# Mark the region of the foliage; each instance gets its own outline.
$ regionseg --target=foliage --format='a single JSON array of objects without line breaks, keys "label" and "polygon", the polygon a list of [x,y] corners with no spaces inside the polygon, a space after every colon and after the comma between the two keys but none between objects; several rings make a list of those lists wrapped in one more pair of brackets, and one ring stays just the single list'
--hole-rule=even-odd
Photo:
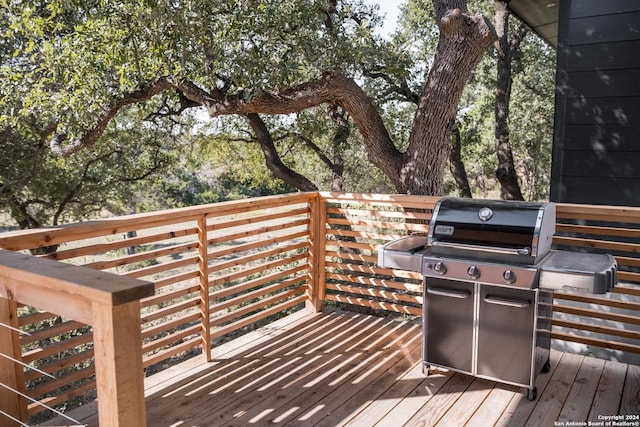
[{"label": "foliage", "polygon": [[[304,111],[286,118],[270,117],[264,119],[271,130],[280,157],[289,167],[312,179],[319,189],[330,190],[335,176],[331,168],[324,160],[335,163],[339,159],[343,161],[344,169],[341,175],[343,191],[366,192],[393,192],[393,187],[380,171],[370,165],[362,148],[361,136],[352,130],[347,139],[339,145],[334,144],[334,136],[339,131],[335,123],[329,119],[326,108],[318,107]],[[200,138],[201,159],[205,159],[202,165],[214,179],[213,184],[219,194],[228,194],[221,199],[246,197],[295,191],[295,189],[275,177],[265,163],[263,154],[259,144],[247,129],[242,122],[233,118],[225,118],[222,131],[219,123],[211,124]],[[353,129],[353,122],[348,124]]]},{"label": "foliage", "polygon": [[210,157],[206,157],[199,148],[189,153],[172,167],[161,175],[157,175],[134,186],[133,202],[129,206],[132,212],[149,212],[166,209],[213,203],[228,200],[234,200],[295,191],[263,170],[263,175],[254,173],[256,168],[248,168],[245,152],[235,150],[224,144],[217,144],[218,148],[229,148],[229,150],[218,150],[216,154],[224,156],[218,162]]},{"label": "foliage", "polygon": [[[21,112],[26,113],[51,111],[50,119],[58,123],[57,131],[65,133],[70,138],[91,128],[103,107],[122,95],[146,86],[160,76],[171,75],[178,79],[185,76],[206,86],[215,87],[226,82],[234,82],[230,94],[278,88],[303,81],[325,70],[360,62],[354,45],[367,34],[367,27],[351,28],[348,37],[338,28],[325,30],[323,16],[318,11],[320,5],[310,0],[299,0],[283,2],[198,0],[185,0],[173,2],[107,2],[50,0],[31,6],[18,1],[6,2],[4,17],[7,22],[4,37],[16,40],[12,59],[7,57],[3,72],[13,84],[21,87],[24,103]],[[338,26],[347,26],[343,16],[366,9],[361,2],[341,4]],[[26,65],[20,70],[15,67],[18,63]],[[246,98],[256,94],[247,92]]]},{"label": "foliage", "polygon": [[[284,163],[260,114],[280,114],[280,123],[288,123],[287,115],[321,105],[342,109],[349,115],[334,136],[334,148],[341,129],[358,128],[370,162],[379,167],[399,191],[440,192],[444,156],[439,148],[468,73],[494,37],[484,20],[472,15],[458,16],[453,9],[459,3],[447,0],[432,15],[452,31],[441,31],[438,56],[424,47],[434,47],[433,38],[418,46],[406,42],[405,50],[374,37],[373,28],[379,21],[373,8],[367,7],[359,0],[330,1],[292,0],[287,2],[188,0],[154,3],[136,1],[123,3],[67,2],[52,0],[32,6],[18,1],[6,2],[2,18],[7,22],[6,39],[13,40],[14,52],[0,71],[22,90],[23,108],[8,115],[11,119],[35,111],[40,115],[51,112],[45,120],[52,128],[45,138],[57,152],[71,153],[96,144],[107,125],[131,105],[155,102],[160,94],[164,97],[157,115],[169,118],[197,106],[204,107],[210,116],[237,115],[247,119],[273,173],[298,188],[309,189],[318,187]],[[416,116],[426,119],[412,122],[408,140],[393,143],[375,101],[412,102],[417,105]],[[323,161],[338,177],[343,172],[341,157],[331,162],[325,153]],[[357,80],[370,81],[371,94],[363,93]],[[458,78],[445,71],[455,63]],[[434,34],[435,25],[430,24],[425,34]],[[437,95],[442,90],[450,95],[446,99]],[[427,158],[426,162],[414,162],[414,158]],[[442,65],[429,68],[434,60]],[[419,105],[415,101],[416,96],[424,99]]]},{"label": "foliage", "polygon": [[529,35],[522,44],[516,67],[512,95],[510,122],[511,138],[514,144],[521,185],[529,200],[544,200],[549,197],[554,111],[555,67],[555,52],[539,38],[534,35]]},{"label": "foliage", "polygon": [[[22,192],[22,200],[40,200],[26,209],[13,209],[15,219],[41,215],[27,226],[77,219],[105,208],[117,213],[166,208],[293,190],[292,186],[275,177],[255,134],[241,114],[210,119],[227,100],[240,99],[246,106],[267,94],[277,94],[298,85],[316,81],[329,70],[355,79],[374,103],[399,158],[414,145],[417,105],[434,60],[440,35],[432,0],[408,0],[402,7],[401,26],[386,40],[373,34],[380,21],[375,8],[357,0],[334,1],[294,0],[283,2],[248,0],[201,0],[112,2],[47,0],[29,3],[5,0],[0,11],[0,91],[0,140],[11,154],[3,165],[2,205],[9,206],[8,188]],[[343,191],[382,192],[397,191],[399,182],[388,173],[399,169],[395,165],[382,170],[369,149],[376,137],[364,137],[354,117],[342,110],[342,125],[331,117],[333,106],[325,104],[287,114],[261,115],[284,167],[308,177],[318,189],[334,189],[338,177]],[[552,66],[551,52],[538,64],[540,44],[531,43],[517,70],[512,111],[519,124],[512,132],[517,160],[528,198],[544,198],[549,151],[548,106],[539,86]],[[491,93],[494,77],[492,53],[488,53],[473,74],[457,116],[462,135],[464,156],[476,195],[493,193],[495,162],[492,154]],[[49,154],[48,145],[72,143],[95,134],[102,135],[88,144],[92,149],[63,159]],[[130,177],[145,175],[142,159],[152,160],[155,152],[158,157],[155,179],[135,182]],[[70,187],[87,190],[55,216]],[[210,98],[210,103],[197,101],[181,84],[188,82]],[[539,95],[539,108],[521,109],[515,101]],[[489,2],[468,0],[471,11],[492,12]],[[77,183],[87,163],[92,162],[90,179]],[[172,86],[155,90],[153,86],[166,77]],[[441,154],[433,148],[422,162],[428,163]],[[30,177],[42,164],[42,180]],[[121,153],[108,157],[109,150]],[[130,107],[145,104],[138,110]]]},{"label": "foliage", "polygon": [[[172,143],[170,134],[153,127],[139,127],[120,121],[116,127],[114,123],[92,150],[87,150],[67,158],[54,155],[43,143],[40,135],[34,130],[36,125],[28,127],[19,122],[2,130],[3,155],[0,159],[0,175],[2,179],[0,186],[0,207],[8,212],[21,228],[31,228],[62,223],[96,216],[105,210],[115,212],[124,210],[129,198],[129,190],[134,183],[166,168],[173,161],[169,149]],[[136,145],[130,144],[130,140],[138,141]]]},{"label": "foliage", "polygon": [[[4,30],[0,47],[0,145],[4,154],[0,159],[0,210],[7,212],[21,228],[32,228],[88,218],[109,211],[115,212],[126,211],[132,185],[166,169],[174,159],[173,149],[176,145],[176,133],[169,127],[148,121],[141,121],[150,111],[140,108],[130,109],[107,126],[101,139],[92,148],[69,157],[56,156],[49,148],[48,139],[56,132],[65,132],[65,127],[82,121],[82,111],[97,105],[88,98],[99,92],[89,77],[82,74],[90,61],[78,55],[91,45],[69,47],[68,51],[57,49],[65,34],[75,29],[81,29],[84,18],[81,9],[68,8],[64,13],[53,3],[30,3],[26,5],[17,2],[5,3],[0,11],[0,27]],[[71,76],[70,70],[58,65],[57,60],[74,60],[79,75]],[[23,6],[18,15],[11,15],[11,9]],[[72,118],[64,125],[60,120],[64,116]],[[62,92],[62,87],[72,88]]]},{"label": "foliage", "polygon": [[[513,80],[509,121],[510,139],[522,191],[527,200],[548,200],[551,162],[551,149],[553,130],[553,120],[555,72],[555,52],[535,34],[529,33],[521,43],[513,65]],[[496,61],[494,49],[490,49],[484,56],[472,76],[461,101],[456,125],[461,131],[463,156],[474,197],[499,198],[500,193],[495,174],[497,159],[495,154],[494,137],[495,128],[494,109],[496,78],[495,68]],[[453,182],[450,178],[447,182],[448,193],[455,194],[456,190]]]}]

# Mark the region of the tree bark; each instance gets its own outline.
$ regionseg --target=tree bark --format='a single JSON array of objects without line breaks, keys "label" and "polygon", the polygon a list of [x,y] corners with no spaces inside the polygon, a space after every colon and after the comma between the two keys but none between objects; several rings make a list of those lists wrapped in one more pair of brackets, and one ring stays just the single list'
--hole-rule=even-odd
[{"label": "tree bark", "polygon": [[516,34],[510,39],[508,30],[509,14],[506,9],[506,4],[501,1],[496,1],[496,29],[499,38],[496,42],[497,60],[497,76],[495,110],[495,146],[498,163],[495,173],[500,185],[501,199],[508,200],[524,200],[519,183],[509,137],[509,109],[512,81],[512,63],[514,55],[522,39],[526,33],[526,27],[522,26]]},{"label": "tree bark", "polygon": [[336,132],[332,141],[333,149],[333,173],[331,185],[331,190],[335,192],[343,192],[344,164],[344,158],[343,154],[345,145],[350,132],[348,127],[341,126]]},{"label": "tree bark", "polygon": [[449,154],[451,135],[451,124],[454,120],[460,98],[469,75],[483,54],[496,38],[493,28],[485,18],[479,15],[470,15],[466,9],[466,1],[455,1],[435,0],[436,14],[440,31],[440,36],[433,65],[430,71],[416,112],[408,148],[403,158],[398,189],[409,194],[442,195],[444,170]]},{"label": "tree bark", "polygon": [[449,167],[450,171],[453,176],[460,193],[460,197],[472,197],[472,194],[461,153],[461,138],[460,131],[457,127],[453,129],[451,144],[451,150],[449,158]]},{"label": "tree bark", "polygon": [[344,168],[345,164],[344,159],[344,153],[347,142],[351,132],[351,127],[347,117],[345,111],[337,108],[330,108],[329,113],[331,120],[336,124],[337,128],[332,140],[332,150],[333,154],[332,169],[333,174],[331,186],[331,190],[337,192],[342,192],[343,188]]}]

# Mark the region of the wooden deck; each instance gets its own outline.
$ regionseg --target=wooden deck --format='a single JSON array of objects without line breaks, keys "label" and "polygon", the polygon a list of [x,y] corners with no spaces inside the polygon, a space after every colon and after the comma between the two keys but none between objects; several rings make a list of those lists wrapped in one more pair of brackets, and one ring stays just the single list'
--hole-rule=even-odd
[{"label": "wooden deck", "polygon": [[[528,426],[581,425],[566,422],[605,421],[604,417],[627,415],[631,418],[640,414],[640,367],[552,351],[551,371],[538,377],[538,399],[533,402],[527,400],[525,390],[448,371],[436,371],[427,378],[422,375],[420,365],[421,326],[417,321],[409,322],[343,312],[327,312],[318,314],[298,313],[217,347],[212,363],[203,363],[201,358],[189,360],[148,378],[146,382],[147,422],[149,426],[247,426],[251,425],[386,426]],[[97,425],[96,405],[89,404],[69,414],[82,424]],[[45,425],[73,425],[59,419]]]}]

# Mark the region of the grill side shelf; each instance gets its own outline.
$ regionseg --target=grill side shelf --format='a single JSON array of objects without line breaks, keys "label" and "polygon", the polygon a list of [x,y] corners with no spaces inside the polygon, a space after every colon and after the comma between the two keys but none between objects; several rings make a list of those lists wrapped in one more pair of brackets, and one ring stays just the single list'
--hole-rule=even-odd
[{"label": "grill side shelf", "polygon": [[552,251],[540,265],[540,273],[539,288],[579,292],[583,293],[604,294],[610,291],[616,283],[617,264],[613,256],[606,254],[582,253],[566,251]]},{"label": "grill side shelf", "polygon": [[392,268],[418,272],[422,272],[422,260],[425,253],[428,253],[427,238],[423,236],[409,236],[392,241],[382,246],[378,251],[378,265],[387,268]]}]

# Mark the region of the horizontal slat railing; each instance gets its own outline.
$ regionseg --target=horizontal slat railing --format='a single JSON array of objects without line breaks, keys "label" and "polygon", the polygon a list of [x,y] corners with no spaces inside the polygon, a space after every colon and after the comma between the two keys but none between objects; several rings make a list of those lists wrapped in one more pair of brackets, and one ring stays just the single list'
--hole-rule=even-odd
[{"label": "horizontal slat railing", "polygon": [[422,300],[422,281],[419,273],[382,268],[377,265],[377,252],[379,247],[386,242],[411,234],[421,233],[426,235],[431,214],[437,198],[420,196],[329,193],[320,193],[327,204],[326,215],[326,242],[325,247],[326,265],[326,300],[336,304],[344,304],[411,315],[420,315]]},{"label": "horizontal slat railing", "polygon": [[[377,268],[377,247],[385,242],[410,234],[428,232],[427,223],[437,198],[395,195],[320,193],[327,202],[326,283],[327,301],[415,315],[420,315],[421,295],[421,275],[414,273]],[[556,248],[564,250],[611,253],[615,256],[620,268],[618,275],[619,284],[609,295],[577,295],[555,292],[553,338],[566,344],[566,350],[576,351],[574,344],[590,346],[579,351],[598,353],[598,348],[640,355],[640,212],[640,208],[557,204],[558,225],[554,244]]]},{"label": "horizontal slat railing", "polygon": [[[379,245],[410,234],[426,234],[436,197],[401,195],[351,194],[324,192],[282,195],[113,218],[45,229],[0,233],[0,247],[17,251],[37,249],[48,258],[153,282],[154,295],[140,300],[143,363],[148,375],[167,366],[176,358],[190,357],[220,339],[306,305],[318,310],[322,303],[344,305],[351,309],[383,311],[419,317],[422,303],[422,276],[418,273],[382,268],[376,264]],[[613,252],[620,266],[620,283],[611,294],[603,296],[577,296],[556,293],[554,339],[566,343],[640,354],[640,300],[640,209],[559,204],[556,246],[564,250]],[[19,328],[37,330],[36,335],[22,338],[23,357],[76,387],[56,391],[43,374],[27,373],[28,393],[38,399],[62,400],[94,386],[92,331],[72,319],[20,306]],[[35,406],[30,415],[38,415]]]},{"label": "horizontal slat railing", "polygon": [[578,295],[560,292],[555,292],[554,305],[554,320],[553,337],[566,343],[563,348],[573,351],[581,351],[607,358],[613,358],[633,363],[640,363],[640,208],[626,207],[578,205],[572,204],[557,204],[558,223],[554,244],[558,249],[585,252],[608,253],[614,255],[618,264],[618,284],[608,295]]},{"label": "horizontal slat railing", "polygon": [[[0,233],[0,248],[26,252],[32,250],[44,254],[38,256],[152,282],[155,295],[140,300],[143,365],[149,375],[181,359],[200,353],[218,339],[265,319],[278,317],[305,306],[310,276],[309,259],[311,206],[318,198],[315,192],[266,197],[99,220],[44,229]],[[19,309],[19,328],[36,331],[32,336],[22,335],[22,359],[38,367],[39,371],[28,371],[25,376],[27,394],[36,400],[69,406],[67,400],[79,402],[95,399],[95,384],[92,329],[70,319],[24,306]],[[29,414],[35,421],[43,415],[41,405],[29,405]]]}]

